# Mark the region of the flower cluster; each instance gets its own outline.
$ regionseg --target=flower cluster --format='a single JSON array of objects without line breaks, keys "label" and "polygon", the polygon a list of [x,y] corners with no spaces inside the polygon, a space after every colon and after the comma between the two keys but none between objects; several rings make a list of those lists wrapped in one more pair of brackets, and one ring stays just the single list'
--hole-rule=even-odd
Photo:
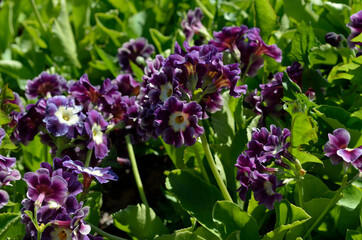
[{"label": "flower cluster", "polygon": [[225,27],[219,32],[214,32],[214,39],[210,41],[210,45],[211,44],[218,48],[219,51],[227,51],[231,53],[234,57],[236,61],[240,63],[241,73],[251,77],[256,75],[258,70],[263,66],[264,61],[262,55],[266,55],[275,59],[277,62],[281,62],[282,58],[282,53],[280,49],[275,45],[268,45],[261,39],[260,34],[260,29],[256,28],[252,28],[248,29],[246,26],[242,25],[241,27]]},{"label": "flower cluster", "polygon": [[332,164],[336,165],[342,162],[348,166],[352,164],[355,168],[359,169],[359,171],[362,171],[362,146],[355,148],[347,148],[350,141],[350,135],[348,131],[344,129],[340,128],[333,131],[333,134],[328,134],[329,141],[325,144],[324,148],[325,156],[329,157]]},{"label": "flower cluster", "polygon": [[273,168],[268,168],[263,165],[268,164],[273,160],[276,165],[288,168],[288,165],[282,161],[282,156],[286,157],[290,159],[287,148],[289,147],[290,143],[285,141],[290,135],[290,131],[287,129],[282,129],[271,124],[270,131],[265,128],[257,129],[253,129],[251,141],[247,145],[247,150],[238,157],[236,166],[238,170],[236,179],[240,181],[241,187],[238,189],[240,198],[245,201],[247,193],[250,187],[254,193],[254,197],[260,204],[264,204],[269,209],[274,209],[273,205],[275,201],[281,201],[282,195],[276,192],[276,189],[282,185],[281,183],[274,174],[277,170]]},{"label": "flower cluster", "polygon": [[351,31],[351,32],[347,39],[348,45],[350,48],[354,48],[356,45],[361,46],[362,44],[361,42],[352,42],[351,40],[356,37],[361,33],[362,33],[362,10],[354,14],[350,17],[351,22],[347,24],[347,27],[349,27]]},{"label": "flower cluster", "polygon": [[[118,179],[109,168],[98,168],[84,167],[81,162],[71,160],[67,155],[62,159],[54,157],[53,168],[49,163],[43,162],[40,167],[36,172],[28,172],[24,174],[24,179],[28,187],[27,198],[23,200],[22,221],[26,226],[26,231],[28,239],[36,239],[37,232],[41,231],[42,239],[89,239],[90,226],[86,224],[85,219],[89,212],[89,207],[84,207],[82,202],[78,202],[76,196],[84,190],[78,179],[78,174],[82,174],[92,178],[96,177],[100,183],[105,183],[109,180],[116,180]],[[83,183],[87,180],[84,176]],[[34,226],[34,222],[39,225]]]}]

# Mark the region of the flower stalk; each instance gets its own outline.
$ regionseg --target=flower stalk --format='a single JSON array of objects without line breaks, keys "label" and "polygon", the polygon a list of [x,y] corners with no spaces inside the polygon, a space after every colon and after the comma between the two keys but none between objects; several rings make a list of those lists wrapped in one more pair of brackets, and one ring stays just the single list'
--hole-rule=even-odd
[{"label": "flower stalk", "polygon": [[131,141],[129,135],[126,135],[125,138],[128,152],[131,163],[132,169],[135,179],[138,190],[142,201],[146,206],[146,207],[150,207],[149,206],[144,190],[141,178],[139,173],[137,164]]}]

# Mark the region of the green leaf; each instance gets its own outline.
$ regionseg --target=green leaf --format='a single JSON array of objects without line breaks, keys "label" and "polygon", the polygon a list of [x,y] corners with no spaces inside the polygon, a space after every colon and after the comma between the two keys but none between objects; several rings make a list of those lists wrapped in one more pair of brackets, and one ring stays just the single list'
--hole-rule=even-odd
[{"label": "green leaf", "polygon": [[146,23],[147,17],[147,15],[145,11],[140,11],[142,12],[139,12],[129,18],[128,17],[128,22],[126,30],[127,34],[130,38],[137,38],[141,37],[143,33],[143,29]]},{"label": "green leaf", "polygon": [[159,53],[161,53],[166,50],[172,48],[172,37],[163,35],[163,34],[156,29],[152,28],[150,28],[149,31],[152,39]]},{"label": "green leaf", "polygon": [[136,77],[136,79],[135,80],[139,82],[142,82],[142,77],[144,74],[143,70],[137,65],[132,61],[129,61],[131,68]]},{"label": "green leaf", "polygon": [[3,112],[5,111],[0,110],[0,126],[6,124],[10,122],[10,119],[6,116],[8,115]]},{"label": "green leaf", "polygon": [[95,225],[97,225],[99,224],[100,216],[100,210],[102,206],[102,193],[100,192],[90,192],[92,193],[88,193],[86,199],[85,206],[89,206],[90,208],[89,214],[87,216],[85,220]]},{"label": "green leaf", "polygon": [[319,64],[328,65],[336,65],[338,60],[338,53],[337,49],[333,47],[329,44],[325,44],[317,47],[312,48],[310,53],[309,56],[310,63],[313,65]]},{"label": "green leaf", "polygon": [[349,211],[354,211],[361,202],[362,198],[362,189],[351,184],[346,188],[342,191],[343,197],[336,203],[339,205],[345,208]]},{"label": "green leaf", "polygon": [[291,137],[291,143],[293,147],[298,147],[303,144],[308,144],[309,142],[310,141],[317,142],[318,138],[316,128],[312,122],[313,119],[309,116],[304,113],[300,112],[299,112],[293,116],[293,121]]},{"label": "green leaf", "polygon": [[14,33],[13,25],[9,23],[11,22],[12,24],[12,19],[11,19],[13,12],[13,8],[15,3],[11,1],[7,1],[1,6],[0,23],[1,28],[0,35],[0,55],[3,53],[8,46],[11,40]]},{"label": "green leaf", "polygon": [[266,234],[263,238],[263,240],[272,239],[283,239],[288,230],[292,229],[293,228],[302,224],[311,218],[311,216],[306,213],[303,209],[294,205],[290,203],[286,200],[282,200],[279,204],[276,204],[276,226],[274,230]]},{"label": "green leaf", "polygon": [[23,162],[26,167],[31,171],[34,172],[38,169],[40,168],[40,163],[46,161],[45,156],[45,151],[47,151],[47,156],[48,162],[52,163],[51,156],[49,152],[49,148],[41,142],[40,138],[39,136],[35,136],[34,140],[32,141],[27,145],[25,145],[21,144],[21,145],[23,152]]},{"label": "green leaf", "polygon": [[0,72],[4,73],[16,79],[21,78],[19,79],[24,79],[31,78],[32,76],[31,72],[20,62],[15,60],[0,60]]},{"label": "green leaf", "polygon": [[197,177],[186,171],[178,170],[174,170],[168,175],[167,182],[168,182],[167,187],[176,197],[179,201],[183,209],[189,212],[190,215],[194,217],[206,228],[215,233],[216,232],[216,226],[213,220],[212,214],[213,208],[215,204],[218,200],[223,200],[223,197],[220,191],[214,186],[207,183],[203,180],[201,178]]},{"label": "green leaf", "polygon": [[305,63],[306,64],[310,63],[309,62],[308,58],[309,52],[315,44],[315,35],[314,35],[312,26],[308,25],[303,21],[299,25],[295,34],[292,41],[291,50],[289,54],[288,55],[290,60],[293,61],[301,61]]},{"label": "green leaf", "polygon": [[12,142],[10,139],[10,137],[6,134],[4,138],[3,138],[1,142],[0,149],[4,149],[13,150],[17,148],[17,146],[13,143]]},{"label": "green leaf", "polygon": [[66,57],[72,64],[78,68],[82,67],[81,66],[78,60],[77,53],[77,49],[74,37],[70,23],[66,4],[66,0],[60,0],[60,10],[59,14],[56,19],[53,20],[51,29],[52,37],[50,41],[50,48],[55,56]]},{"label": "green leaf", "polygon": [[298,150],[297,148],[293,148],[291,153],[297,158],[302,165],[305,163],[309,162],[318,163],[324,165],[323,161],[322,161],[317,157],[309,153],[302,151]]},{"label": "green leaf", "polygon": [[[302,181],[303,193],[303,202],[307,202],[313,199],[313,198],[317,198],[321,197],[326,193],[330,191],[328,187],[318,178],[312,175],[308,174],[307,173]],[[299,192],[295,190],[295,199],[298,200],[298,196]]]},{"label": "green leaf", "polygon": [[285,13],[297,23],[303,22],[307,22],[307,23],[311,22],[312,24],[317,22],[319,17],[316,13],[312,10],[311,3],[305,3],[305,1],[301,0],[284,0],[284,9]]},{"label": "green leaf", "polygon": [[89,0],[73,0],[72,3],[72,19],[75,31],[75,35],[77,39],[83,39],[86,28],[90,27],[91,7],[91,1]]},{"label": "green leaf", "polygon": [[246,212],[242,211],[239,206],[234,203],[227,201],[218,201],[215,205],[213,211],[213,217],[215,222],[218,226],[218,229],[223,239],[225,239],[236,230],[240,231],[239,239],[259,239],[258,226],[255,219]]},{"label": "green leaf", "polygon": [[121,43],[127,39],[125,34],[124,31],[123,23],[122,22],[115,13],[96,13],[95,16],[97,26],[105,33],[110,37],[113,42],[117,47],[121,47]]},{"label": "green leaf", "polygon": [[362,33],[352,39],[350,40],[353,42],[362,42]]},{"label": "green leaf", "polygon": [[178,147],[180,148],[175,148],[174,145],[170,145],[164,142],[162,138],[161,139],[161,140],[166,151],[168,156],[170,157],[176,168],[181,169],[182,169],[185,167],[184,162],[184,152],[186,147],[184,146]]},{"label": "green leaf", "polygon": [[25,233],[25,226],[21,223],[20,222],[21,217],[20,214],[16,213],[1,213],[0,216],[0,227],[1,225],[0,232],[0,239],[12,238],[13,239],[20,239]]},{"label": "green leaf", "polygon": [[269,0],[257,0],[259,1],[254,1],[255,5],[255,9],[256,15],[255,13],[256,21],[256,26],[260,28],[262,38],[267,37],[276,29],[277,20],[277,16],[272,6],[271,5]]},{"label": "green leaf", "polygon": [[154,212],[151,208],[147,207],[143,204],[131,205],[124,209],[112,215],[114,220],[114,225],[121,230],[126,232],[128,234],[134,239],[153,239],[157,235],[165,234],[169,232],[158,216]]},{"label": "green leaf", "polygon": [[346,240],[362,240],[362,233],[361,231],[357,231],[348,229],[347,231]]},{"label": "green leaf", "polygon": [[114,62],[114,57],[113,57],[107,53],[102,49],[100,48],[96,45],[94,45],[94,47],[97,52],[99,56],[105,64],[106,65],[108,69],[112,74],[115,78],[119,75],[118,67],[117,66]]},{"label": "green leaf", "polygon": [[176,232],[172,234],[167,235],[163,235],[155,238],[155,240],[203,240],[205,239],[192,232],[188,231],[182,231],[180,232]]}]

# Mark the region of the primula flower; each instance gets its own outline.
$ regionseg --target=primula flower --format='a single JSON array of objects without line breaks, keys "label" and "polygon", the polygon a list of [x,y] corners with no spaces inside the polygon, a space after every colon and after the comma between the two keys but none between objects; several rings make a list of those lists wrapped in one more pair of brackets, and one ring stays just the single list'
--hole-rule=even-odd
[{"label": "primula flower", "polygon": [[47,131],[57,137],[66,135],[69,138],[73,138],[77,137],[77,135],[82,133],[83,127],[83,120],[85,119],[85,115],[81,112],[82,110],[82,106],[75,105],[74,99],[69,99],[64,96],[57,96],[49,99],[47,101],[46,115],[43,121],[46,123],[46,127]]},{"label": "primula flower", "polygon": [[325,144],[324,148],[325,156],[329,157],[332,164],[335,165],[343,161],[347,163],[352,163],[355,167],[360,169],[361,165],[362,153],[362,146],[353,149],[348,147],[350,140],[350,135],[348,131],[344,129],[340,128],[333,131],[333,134],[328,134],[329,141]]},{"label": "primula flower", "polygon": [[294,82],[300,87],[302,87],[302,83],[303,71],[304,70],[302,66],[299,62],[295,61],[286,69],[286,71],[290,79]]},{"label": "primula flower", "polygon": [[117,176],[111,171],[111,167],[102,168],[98,167],[84,167],[83,163],[79,161],[75,161],[70,160],[63,162],[63,166],[69,169],[78,174],[83,174],[96,178],[101,184],[106,183],[110,180],[116,181],[118,180],[118,176]]},{"label": "primula flower", "polygon": [[351,40],[356,37],[361,33],[362,33],[362,10],[354,14],[350,17],[351,22],[347,24],[347,27],[349,27],[351,31],[350,35],[348,37],[348,45],[350,48],[354,48],[356,44],[357,45],[362,45],[362,43],[356,42],[352,42]]},{"label": "primula flower", "polygon": [[169,97],[165,102],[160,109],[157,114],[156,120],[159,124],[156,129],[156,133],[163,136],[162,137],[167,144],[173,145],[177,148],[183,145],[187,146],[191,146],[196,142],[196,138],[203,134],[204,130],[203,128],[197,125],[198,121],[202,114],[201,106],[194,102],[187,103],[179,100],[175,97]]},{"label": "primula flower", "polygon": [[238,190],[240,198],[244,201],[246,201],[246,195],[250,185],[252,181],[251,175],[252,171],[256,170],[256,166],[254,162],[254,158],[250,158],[249,156],[243,154],[239,155],[239,156],[237,160],[237,164],[234,165],[238,168],[237,175],[236,179],[240,181],[241,186]]},{"label": "primula flower", "polygon": [[67,83],[65,79],[61,76],[56,74],[50,74],[46,72],[42,72],[40,75],[32,80],[28,80],[27,83],[25,91],[27,98],[31,99],[39,97],[40,98],[44,98],[50,96],[54,96],[62,94],[62,92],[67,90]]},{"label": "primula flower", "polygon": [[138,113],[139,115],[138,111],[140,107],[137,100],[135,96],[130,97],[128,96],[116,96],[113,103],[112,108],[107,112],[109,112],[111,117],[110,122],[112,124],[116,124],[120,122],[124,124],[126,129],[128,129],[134,127],[137,123]]},{"label": "primula flower", "polygon": [[233,27],[223,27],[222,31],[213,33],[214,37],[214,39],[209,42],[211,44],[218,48],[219,51],[223,51],[227,49],[234,52],[238,52],[237,45],[237,41],[246,33],[248,29],[245,25],[241,25],[240,27],[235,26]]},{"label": "primula flower", "polygon": [[118,90],[124,97],[125,95],[130,96],[137,96],[139,93],[140,88],[140,84],[136,81],[134,79],[131,74],[121,74],[117,76],[115,80],[112,81],[112,84],[116,85],[118,88]]},{"label": "primula flower", "polygon": [[5,191],[0,189],[0,209],[4,207],[9,201],[9,196],[7,192]]},{"label": "primula flower", "polygon": [[0,171],[8,171],[15,165],[16,159],[12,157],[7,157],[0,155]]},{"label": "primula flower", "polygon": [[108,153],[107,141],[107,137],[105,133],[103,132],[107,129],[108,123],[104,119],[102,115],[96,111],[92,110],[87,114],[88,116],[85,123],[84,123],[86,131],[90,138],[90,140],[87,146],[88,150],[94,148],[96,158],[101,159],[103,159]]},{"label": "primula flower", "polygon": [[188,11],[186,19],[185,19],[181,22],[181,26],[186,37],[186,41],[189,42],[193,38],[194,34],[197,34],[202,31],[207,31],[201,22],[202,17],[203,19],[203,14],[200,8],[196,8],[195,10],[190,10]]},{"label": "primula flower", "polygon": [[40,168],[35,172],[28,172],[24,174],[24,181],[26,181],[28,188],[27,197],[32,200],[38,202],[39,205],[41,205],[43,201],[49,202],[50,201],[54,201],[59,204],[63,203],[66,197],[68,189],[67,188],[67,181],[62,177],[57,175],[55,176],[50,176],[49,170],[44,168]]},{"label": "primula flower", "polygon": [[259,201],[259,204],[263,204],[269,209],[273,209],[274,207],[274,203],[275,201],[279,201],[279,203],[282,199],[282,195],[281,194],[276,192],[276,188],[277,188],[282,185],[278,181],[276,177],[277,176],[272,175],[259,173],[258,171],[254,171],[252,172],[253,178],[253,180],[251,184],[251,188],[254,193],[254,196],[255,200]]},{"label": "primula flower", "polygon": [[117,55],[121,69],[128,73],[132,74],[133,73],[132,69],[130,65],[130,61],[131,61],[140,67],[143,68],[143,67],[139,62],[139,60],[143,62],[153,54],[154,50],[154,46],[148,43],[148,41],[144,38],[140,38],[136,39],[132,39],[128,42],[124,43],[121,48],[118,49],[118,55]]}]

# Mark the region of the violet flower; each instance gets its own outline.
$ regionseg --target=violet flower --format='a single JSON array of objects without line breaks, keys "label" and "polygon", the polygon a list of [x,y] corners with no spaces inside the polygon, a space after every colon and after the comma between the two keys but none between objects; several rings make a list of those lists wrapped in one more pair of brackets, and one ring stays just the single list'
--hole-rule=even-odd
[{"label": "violet flower", "polygon": [[96,178],[101,184],[106,183],[110,180],[114,181],[118,181],[118,176],[117,176],[111,171],[111,167],[102,168],[98,167],[84,167],[83,163],[79,161],[68,160],[63,162],[63,166],[69,169],[78,174],[85,174],[92,177]]},{"label": "violet flower", "polygon": [[251,176],[252,171],[256,170],[256,166],[254,162],[254,158],[250,158],[248,155],[240,154],[235,165],[238,169],[236,179],[239,180],[239,181],[241,185],[239,189],[237,190],[239,193],[240,198],[244,201],[246,201],[246,195],[248,191],[250,185],[253,180],[252,179],[252,174]]},{"label": "violet flower", "polygon": [[140,84],[134,80],[134,78],[129,74],[121,74],[117,76],[115,80],[112,81],[112,84],[116,85],[118,87],[118,91],[124,96],[124,95],[131,96],[136,96],[139,94]]},{"label": "violet flower", "polygon": [[27,83],[25,91],[27,98],[31,99],[39,97],[40,98],[44,98],[50,96],[54,96],[63,94],[62,93],[62,92],[67,90],[67,83],[65,79],[61,76],[56,74],[50,74],[46,72],[42,72],[40,75],[32,80],[28,80]]},{"label": "violet flower", "polygon": [[132,39],[128,42],[124,43],[121,48],[118,49],[118,55],[117,55],[121,69],[128,73],[132,74],[133,72],[130,65],[130,60],[141,68],[143,68],[143,66],[139,63],[139,59],[144,62],[147,58],[149,58],[154,51],[154,46],[148,43],[148,41],[144,38],[139,38],[137,39]]},{"label": "violet flower", "polygon": [[254,192],[254,196],[255,200],[259,201],[259,204],[263,204],[269,209],[274,209],[274,203],[275,201],[279,201],[279,203],[282,199],[282,195],[281,194],[276,192],[276,188],[277,188],[281,185],[278,181],[276,177],[277,176],[266,174],[262,174],[257,171],[253,171],[252,173],[254,181],[252,181],[251,186],[252,191]]},{"label": "violet flower", "polygon": [[354,48],[356,44],[357,45],[362,45],[362,43],[358,42],[352,42],[351,40],[356,37],[361,33],[362,33],[362,10],[354,14],[350,17],[351,22],[347,24],[347,27],[349,27],[351,31],[350,35],[349,35],[347,40],[349,48]]},{"label": "violet flower", "polygon": [[28,172],[24,174],[24,181],[26,181],[28,188],[27,197],[33,201],[36,201],[40,206],[43,201],[54,201],[59,204],[63,203],[66,197],[68,189],[67,188],[67,181],[63,177],[59,176],[50,176],[49,170],[44,168],[40,168],[35,172]]},{"label": "violet flower", "polygon": [[[248,28],[244,25],[239,26],[241,27],[233,26],[235,27],[223,27],[222,31],[213,33],[214,37],[214,39],[209,42],[212,46],[213,45],[218,48],[218,51],[223,51],[227,49],[228,49],[233,52],[237,52],[239,51],[237,48],[237,43],[243,35],[247,32]],[[240,57],[240,52],[238,53],[239,57]]]},{"label": "violet flower", "polygon": [[352,163],[356,168],[360,169],[361,162],[362,156],[362,146],[353,149],[348,147],[350,140],[350,135],[348,131],[339,127],[338,129],[334,130],[332,134],[328,134],[329,141],[325,144],[324,148],[325,156],[329,157],[332,164],[335,165],[343,161],[346,163],[350,164]]},{"label": "violet flower", "polygon": [[85,119],[85,115],[81,112],[82,110],[82,106],[75,105],[74,99],[69,99],[64,96],[56,96],[47,100],[46,116],[43,120],[46,124],[46,128],[48,132],[52,134],[56,137],[64,136],[65,135],[69,138],[76,138],[78,134],[82,134],[83,126],[83,120]]},{"label": "violet flower", "polygon": [[5,191],[0,189],[0,209],[4,207],[9,201],[9,196],[7,192]]},{"label": "violet flower", "polygon": [[90,140],[87,146],[88,150],[94,148],[96,158],[101,159],[103,159],[108,153],[107,141],[107,137],[105,133],[103,132],[107,129],[108,123],[104,119],[102,115],[96,111],[95,110],[91,110],[91,111],[87,113],[88,116],[85,123],[84,123],[86,131],[90,138]]},{"label": "violet flower", "polygon": [[160,110],[157,114],[156,120],[159,124],[156,129],[156,133],[163,136],[162,137],[167,144],[173,145],[177,148],[183,145],[187,146],[191,146],[196,142],[196,138],[203,134],[204,130],[202,127],[198,126],[198,119],[202,116],[201,106],[194,102],[187,103],[179,100],[175,97],[169,97],[162,106]]},{"label": "violet flower", "polygon": [[187,43],[188,42],[193,38],[194,34],[198,34],[198,33],[203,31],[207,31],[206,29],[201,22],[201,20],[203,17],[203,13],[200,8],[196,8],[195,10],[190,10],[188,11],[186,19],[185,19],[181,22],[181,26],[185,35]]},{"label": "violet flower", "polygon": [[4,129],[0,127],[0,145],[1,147],[2,139],[5,137],[6,133]]}]

